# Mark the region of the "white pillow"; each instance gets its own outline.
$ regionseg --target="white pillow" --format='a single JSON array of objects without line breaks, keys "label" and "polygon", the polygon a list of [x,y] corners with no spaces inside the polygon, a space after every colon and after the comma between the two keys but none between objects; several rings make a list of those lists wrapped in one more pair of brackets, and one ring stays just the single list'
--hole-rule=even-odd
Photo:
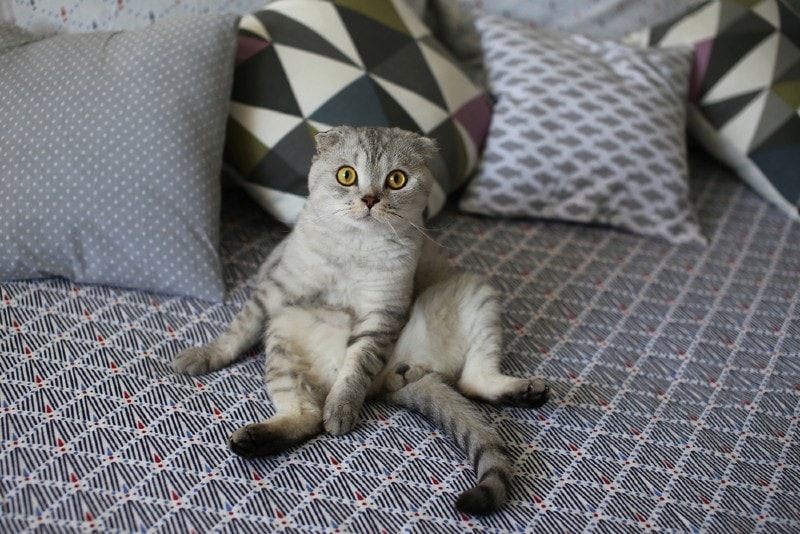
[{"label": "white pillow", "polygon": [[[461,4],[520,21],[531,27],[542,29],[558,30],[567,33],[578,33],[597,38],[619,39],[631,31],[656,24],[682,14],[706,0],[563,0],[553,1],[531,0],[458,0]],[[448,0],[437,0],[444,3]]]},{"label": "white pillow", "polygon": [[688,199],[688,170],[685,141],[685,94],[689,77],[691,52],[688,48],[643,50],[618,43],[533,30],[518,22],[488,14],[479,14],[476,23],[481,36],[491,89],[497,99],[481,165],[460,200],[459,208],[469,212],[512,217],[524,216],[606,224],[644,235],[661,237],[672,243],[704,242]]}]

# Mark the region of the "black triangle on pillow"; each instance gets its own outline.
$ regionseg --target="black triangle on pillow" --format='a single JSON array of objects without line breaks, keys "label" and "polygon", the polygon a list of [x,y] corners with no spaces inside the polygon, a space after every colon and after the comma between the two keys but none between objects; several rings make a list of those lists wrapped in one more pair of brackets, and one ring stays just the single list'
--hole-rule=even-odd
[{"label": "black triangle on pillow", "polygon": [[708,3],[701,3],[701,4],[693,7],[684,14],[677,18],[662,24],[659,24],[650,29],[649,44],[659,44],[661,41],[673,27],[677,21],[683,20],[694,16],[699,12],[708,8]]},{"label": "black triangle on pillow", "polygon": [[720,129],[730,120],[739,114],[755,98],[762,94],[763,90],[756,90],[720,101],[710,104],[702,104],[703,113],[709,121],[716,129]]},{"label": "black triangle on pillow", "polygon": [[447,109],[447,105],[437,81],[433,75],[428,63],[416,42],[411,42],[380,64],[371,69],[374,74],[411,91],[428,100],[443,109]]},{"label": "black triangle on pillow", "polygon": [[398,127],[410,131],[425,134],[415,120],[409,114],[404,107],[400,104],[387,92],[378,84],[373,81],[376,95],[380,100],[383,111],[391,126]]},{"label": "black triangle on pillow", "polygon": [[703,95],[714,86],[752,50],[760,43],[776,31],[774,27],[752,12],[749,12],[732,24],[714,39],[714,44],[701,91]]},{"label": "black triangle on pillow", "polygon": [[234,81],[231,99],[236,102],[252,106],[265,108],[296,116],[303,116],[301,111],[274,47],[269,46],[251,57],[236,68],[234,74]]},{"label": "black triangle on pillow", "polygon": [[322,36],[312,29],[295,20],[280,13],[270,10],[264,10],[254,14],[264,25],[274,42],[279,43],[316,54],[354,66],[358,66],[349,58]]},{"label": "black triangle on pillow", "polygon": [[800,11],[796,7],[793,9],[789,7],[790,2],[785,0],[777,2],[780,18],[780,31],[798,48],[800,48]]},{"label": "black triangle on pillow", "polygon": [[306,124],[302,122],[285,136],[265,155],[251,174],[249,181],[277,190],[301,196],[308,196],[307,178],[311,160],[315,152],[314,140]]},{"label": "black triangle on pillow", "polygon": [[452,191],[460,185],[457,181],[459,176],[463,176],[466,158],[465,150],[460,136],[456,126],[452,120],[448,119],[428,134],[436,140],[439,147],[439,154],[443,159],[447,169],[449,183],[442,184],[446,191]]},{"label": "black triangle on pillow", "polygon": [[403,48],[414,42],[414,38],[363,14],[345,7],[337,5],[338,12],[367,70],[372,69],[383,64]]},{"label": "black triangle on pillow", "polygon": [[338,92],[308,118],[313,121],[334,125],[345,124],[351,126],[390,126],[376,91],[377,85],[366,74]]}]

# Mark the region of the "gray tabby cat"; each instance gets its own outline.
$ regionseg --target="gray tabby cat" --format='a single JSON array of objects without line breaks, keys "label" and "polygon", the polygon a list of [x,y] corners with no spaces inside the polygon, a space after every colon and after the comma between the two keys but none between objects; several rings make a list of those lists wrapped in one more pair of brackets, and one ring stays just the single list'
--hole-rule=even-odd
[{"label": "gray tabby cat", "polygon": [[195,376],[227,366],[263,337],[266,357],[264,382],[277,412],[267,420],[235,430],[228,444],[234,453],[247,457],[271,455],[301,443],[324,431],[339,435],[353,429],[363,402],[368,396],[417,410],[439,425],[467,451],[478,475],[478,486],[460,495],[456,507],[469,515],[495,512],[505,501],[514,468],[501,439],[463,395],[497,404],[537,407],[547,401],[548,389],[543,381],[508,377],[498,371],[501,354],[500,308],[494,291],[474,275],[455,272],[431,243],[423,244],[422,216],[433,180],[425,162],[436,150],[432,140],[400,129],[340,127],[316,136],[317,150],[309,174],[309,197],[292,232],[274,249],[259,271],[254,292],[225,332],[205,347],[183,350],[172,363],[174,371]]}]

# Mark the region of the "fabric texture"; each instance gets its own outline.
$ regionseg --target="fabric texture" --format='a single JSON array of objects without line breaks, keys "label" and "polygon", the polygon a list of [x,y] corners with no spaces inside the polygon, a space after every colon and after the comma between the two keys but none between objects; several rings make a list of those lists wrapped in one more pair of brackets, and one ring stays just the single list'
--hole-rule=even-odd
[{"label": "fabric texture", "polygon": [[473,169],[488,126],[491,108],[484,92],[470,80],[403,0],[281,0],[242,20],[226,149],[226,162],[237,172],[243,186],[271,213],[286,224],[294,221],[307,193],[307,174],[314,151],[313,135],[337,125],[368,126],[395,126],[427,135],[438,141],[439,153],[430,163],[436,182],[428,208],[431,215],[440,210],[448,193],[458,188]]},{"label": "fabric texture", "polygon": [[653,28],[630,39],[641,43],[660,46],[693,45],[695,52],[691,97],[695,104],[690,119],[690,131],[709,151],[734,169],[752,187],[793,218],[800,218],[800,78],[800,3],[790,0],[761,0],[750,2],[715,0],[678,19]]},{"label": "fabric texture", "polygon": [[69,0],[0,0],[11,4],[15,23],[38,36],[48,36],[58,33],[74,33],[79,32],[135,30],[144,28],[156,22],[168,19],[209,14],[234,13],[242,15],[262,7],[268,0]]},{"label": "fabric texture", "polygon": [[0,26],[0,271],[0,279],[15,279],[59,276],[82,282],[120,286],[220,300],[225,292],[218,254],[219,224],[219,178],[236,43],[237,19],[236,15],[212,15],[157,24],[143,30],[125,33],[93,33],[36,40],[18,28],[7,24]]},{"label": "fabric texture", "polygon": [[10,0],[0,0],[0,21],[13,22],[14,18],[12,7]]},{"label": "fabric texture", "polygon": [[677,244],[703,242],[688,197],[685,133],[685,97],[688,84],[691,52],[688,48],[664,50],[642,50],[613,42],[532,30],[515,21],[485,13],[477,17],[491,89],[497,100],[483,157],[476,174],[460,200],[459,207],[466,211],[489,215],[538,217],[605,224],[649,236],[656,236]]},{"label": "fabric texture", "polygon": [[258,349],[227,369],[197,378],[174,375],[168,363],[183,348],[208,341],[222,331],[250,293],[259,266],[286,231],[240,190],[230,189],[223,208],[223,259],[231,300],[221,305],[55,281],[0,283],[0,532],[293,532],[408,533],[617,532],[800,532],[800,441],[797,416],[800,403],[800,223],[787,219],[713,160],[694,161],[693,195],[701,224],[711,238],[709,247],[671,247],[657,241],[580,225],[490,219],[449,212],[431,223],[442,230],[433,233],[458,267],[484,274],[504,298],[505,371],[516,376],[542,375],[550,383],[554,398],[539,411],[476,405],[504,439],[516,460],[517,475],[507,507],[489,518],[464,517],[452,507],[458,493],[474,485],[475,475],[461,449],[419,414],[378,403],[366,403],[354,432],[341,436],[325,435],[276,457],[245,461],[226,448],[226,439],[240,425],[268,417],[274,409],[263,388],[263,352]]}]

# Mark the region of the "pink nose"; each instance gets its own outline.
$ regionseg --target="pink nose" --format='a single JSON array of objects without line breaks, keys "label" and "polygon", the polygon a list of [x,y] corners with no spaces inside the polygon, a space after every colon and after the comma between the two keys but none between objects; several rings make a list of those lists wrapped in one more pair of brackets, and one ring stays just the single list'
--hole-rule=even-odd
[{"label": "pink nose", "polygon": [[370,195],[366,195],[361,199],[367,206],[370,210],[376,203],[380,202],[380,199],[374,196]]}]

